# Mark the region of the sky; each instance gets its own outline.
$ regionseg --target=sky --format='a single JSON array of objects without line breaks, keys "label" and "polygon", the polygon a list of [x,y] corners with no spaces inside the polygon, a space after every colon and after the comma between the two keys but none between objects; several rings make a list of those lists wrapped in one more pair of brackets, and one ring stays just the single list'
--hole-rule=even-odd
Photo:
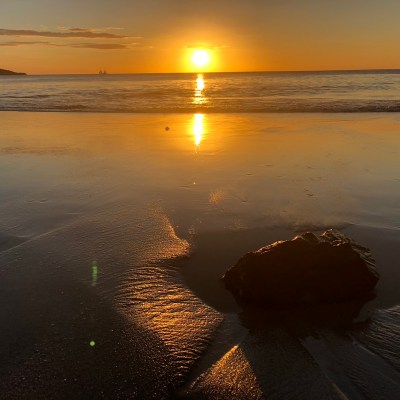
[{"label": "sky", "polygon": [[400,48],[398,41],[400,34],[400,0],[106,0],[0,0],[0,68],[33,74],[95,73],[102,69],[115,73],[195,72],[198,68],[190,62],[191,53],[196,49],[206,49],[210,55],[211,63],[201,68],[205,71],[266,71],[400,68]]}]

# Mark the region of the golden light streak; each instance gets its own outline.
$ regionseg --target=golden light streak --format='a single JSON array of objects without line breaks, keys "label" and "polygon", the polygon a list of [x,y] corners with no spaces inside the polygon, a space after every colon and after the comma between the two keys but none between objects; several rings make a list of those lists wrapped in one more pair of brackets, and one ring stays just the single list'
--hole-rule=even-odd
[{"label": "golden light streak", "polygon": [[193,128],[194,142],[197,148],[199,146],[202,140],[204,133],[204,114],[195,114],[194,117],[193,124]]},{"label": "golden light streak", "polygon": [[205,88],[205,84],[204,79],[202,74],[198,74],[196,81],[196,90],[201,96],[201,93],[204,89]]},{"label": "golden light streak", "polygon": [[198,74],[197,76],[196,83],[195,91],[194,95],[193,104],[200,105],[205,104],[207,101],[206,97],[205,97],[203,92],[205,88],[205,82],[202,74]]}]

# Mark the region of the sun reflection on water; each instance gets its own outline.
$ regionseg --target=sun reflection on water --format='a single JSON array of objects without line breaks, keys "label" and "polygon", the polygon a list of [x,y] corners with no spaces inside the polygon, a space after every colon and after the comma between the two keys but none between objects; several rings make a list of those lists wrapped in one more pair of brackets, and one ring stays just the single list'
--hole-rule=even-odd
[{"label": "sun reflection on water", "polygon": [[196,91],[201,92],[197,94],[200,95],[202,95],[202,90],[204,90],[205,86],[205,82],[202,74],[198,74],[196,81]]},{"label": "sun reflection on water", "polygon": [[206,103],[207,102],[207,98],[205,96],[203,92],[205,88],[205,81],[202,73],[197,75],[195,90],[194,95],[193,104],[198,105],[202,105]]}]

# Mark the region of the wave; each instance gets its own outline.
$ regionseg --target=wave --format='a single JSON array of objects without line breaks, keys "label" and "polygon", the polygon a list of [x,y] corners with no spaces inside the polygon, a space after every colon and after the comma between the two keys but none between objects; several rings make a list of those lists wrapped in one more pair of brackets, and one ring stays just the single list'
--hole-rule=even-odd
[{"label": "wave", "polygon": [[10,104],[0,104],[0,111],[17,111],[40,112],[85,112],[108,113],[186,113],[190,114],[195,113],[395,113],[400,112],[400,101],[394,101],[392,102],[380,102],[379,104],[366,102],[362,103],[335,102],[322,104],[307,103],[289,104],[273,104],[265,105],[256,103],[241,105],[230,104],[206,106],[170,105],[161,104],[145,106],[109,105],[103,106],[77,103],[75,104],[34,104],[30,103]]}]

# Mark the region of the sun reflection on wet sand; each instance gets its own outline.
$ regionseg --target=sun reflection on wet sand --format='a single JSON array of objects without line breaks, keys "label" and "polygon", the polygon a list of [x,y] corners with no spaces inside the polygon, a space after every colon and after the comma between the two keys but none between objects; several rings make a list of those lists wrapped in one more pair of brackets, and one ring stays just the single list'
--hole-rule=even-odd
[{"label": "sun reflection on wet sand", "polygon": [[204,132],[204,114],[194,114],[193,124],[193,128],[194,142],[197,148],[199,146],[203,138]]}]

